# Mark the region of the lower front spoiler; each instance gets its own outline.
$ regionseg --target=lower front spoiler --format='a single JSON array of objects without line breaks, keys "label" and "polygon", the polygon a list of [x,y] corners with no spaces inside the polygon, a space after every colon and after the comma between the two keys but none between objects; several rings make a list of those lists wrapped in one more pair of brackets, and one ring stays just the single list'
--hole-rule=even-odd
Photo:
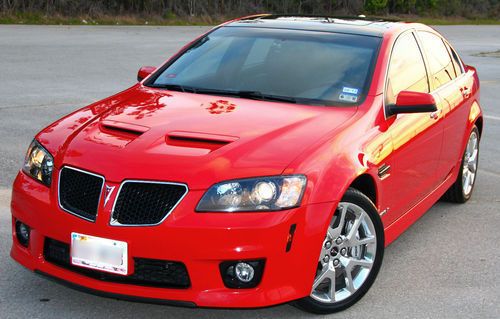
[{"label": "lower front spoiler", "polygon": [[35,270],[35,274],[39,275],[49,280],[57,283],[69,288],[82,292],[92,294],[98,296],[107,298],[123,300],[133,302],[148,303],[153,304],[173,306],[192,308],[196,308],[198,306],[192,302],[171,300],[159,299],[126,295],[102,291],[93,289],[70,282],[64,280],[41,271]]},{"label": "lower front spoiler", "polygon": [[[299,299],[309,295],[317,264],[318,252],[337,202],[314,203],[278,213],[212,214],[196,214],[190,209],[197,201],[183,203],[189,207],[177,208],[178,218],[171,218],[160,226],[150,228],[112,227],[108,225],[105,212],[96,223],[89,223],[57,208],[57,198],[43,186],[20,173],[14,185],[11,207],[12,215],[12,242],[11,257],[29,270],[56,278],[61,282],[96,294],[130,300],[204,308],[238,308],[242,309],[268,307]],[[138,258],[179,261],[185,264],[189,274],[191,286],[185,289],[149,286],[101,280],[67,269],[45,259],[44,250],[47,238],[69,244],[71,231],[128,242],[130,255],[130,269],[135,269],[131,258]],[[261,283],[255,288],[237,289],[226,287],[221,276],[220,266],[223,261],[266,259]],[[31,227],[29,247],[23,246],[16,238],[15,221],[20,221]],[[296,225],[294,235],[290,236],[291,225]]]}]

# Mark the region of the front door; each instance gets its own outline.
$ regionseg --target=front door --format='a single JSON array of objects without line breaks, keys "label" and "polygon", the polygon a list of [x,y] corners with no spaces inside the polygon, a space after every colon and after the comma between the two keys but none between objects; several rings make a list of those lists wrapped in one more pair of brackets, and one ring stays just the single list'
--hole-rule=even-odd
[{"label": "front door", "polygon": [[[385,182],[390,194],[387,199],[387,205],[389,209],[384,219],[386,224],[390,224],[409,210],[433,190],[439,183],[436,173],[440,159],[443,140],[444,127],[442,109],[445,102],[435,95],[438,111],[431,113],[405,114],[394,115],[387,118],[388,130],[393,142],[393,153],[389,160],[390,174]],[[394,45],[391,55],[385,92],[385,105],[395,104],[398,92],[404,91],[430,92],[430,86],[424,59],[413,32],[406,32],[399,36]]]}]

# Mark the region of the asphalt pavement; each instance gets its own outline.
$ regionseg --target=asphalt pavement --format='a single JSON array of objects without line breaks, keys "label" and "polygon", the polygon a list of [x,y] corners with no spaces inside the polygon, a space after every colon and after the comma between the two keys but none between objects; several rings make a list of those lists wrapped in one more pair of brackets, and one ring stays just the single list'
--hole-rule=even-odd
[{"label": "asphalt pavement", "polygon": [[[17,265],[9,256],[11,242],[9,201],[11,184],[22,162],[27,147],[36,132],[60,117],[80,107],[125,89],[135,82],[137,70],[142,65],[158,65],[194,37],[210,27],[40,26],[12,26],[0,25],[0,305],[0,318],[225,318],[298,318],[315,317],[287,305],[255,310],[189,309],[128,302],[102,298],[75,291],[43,279]],[[500,26],[443,26],[438,28],[451,42],[467,64],[477,67],[481,81],[481,102],[485,116],[484,132],[481,143],[479,175],[473,197],[465,206],[439,202],[386,250],[383,266],[373,287],[359,303],[344,312],[326,317],[338,318],[500,318],[500,312],[500,185],[500,117],[500,59],[497,54],[483,54],[500,50]]]}]

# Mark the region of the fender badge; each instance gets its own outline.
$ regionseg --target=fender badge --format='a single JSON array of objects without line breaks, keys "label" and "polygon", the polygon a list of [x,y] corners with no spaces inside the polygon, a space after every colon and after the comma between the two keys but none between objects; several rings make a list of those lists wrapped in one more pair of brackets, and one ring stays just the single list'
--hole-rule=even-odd
[{"label": "fender badge", "polygon": [[381,217],[385,215],[390,209],[391,208],[387,208],[381,212],[380,215]]},{"label": "fender badge", "polygon": [[104,206],[106,206],[115,188],[115,186],[111,186],[105,185],[105,195]]}]

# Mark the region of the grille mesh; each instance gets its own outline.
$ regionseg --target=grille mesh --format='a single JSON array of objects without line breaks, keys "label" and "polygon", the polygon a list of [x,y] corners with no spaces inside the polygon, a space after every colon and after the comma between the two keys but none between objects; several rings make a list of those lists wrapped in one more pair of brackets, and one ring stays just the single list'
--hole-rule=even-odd
[{"label": "grille mesh", "polygon": [[134,258],[134,273],[128,276],[122,276],[80,267],[72,265],[70,261],[70,245],[50,238],[45,238],[44,249],[44,256],[45,260],[61,267],[88,277],[103,281],[127,284],[146,286],[169,288],[188,288],[190,285],[190,279],[186,268],[184,264],[179,262],[140,258]]},{"label": "grille mesh", "polygon": [[95,221],[98,209],[99,201],[103,183],[103,178],[70,168],[64,167],[61,171],[59,186],[59,197],[60,205],[66,210],[72,213],[88,220]]},{"label": "grille mesh", "polygon": [[187,191],[186,187],[182,185],[163,183],[137,182],[130,181],[124,183],[121,188],[120,192],[113,211],[113,223],[124,225],[154,225],[160,223],[166,216],[178,203]]}]

